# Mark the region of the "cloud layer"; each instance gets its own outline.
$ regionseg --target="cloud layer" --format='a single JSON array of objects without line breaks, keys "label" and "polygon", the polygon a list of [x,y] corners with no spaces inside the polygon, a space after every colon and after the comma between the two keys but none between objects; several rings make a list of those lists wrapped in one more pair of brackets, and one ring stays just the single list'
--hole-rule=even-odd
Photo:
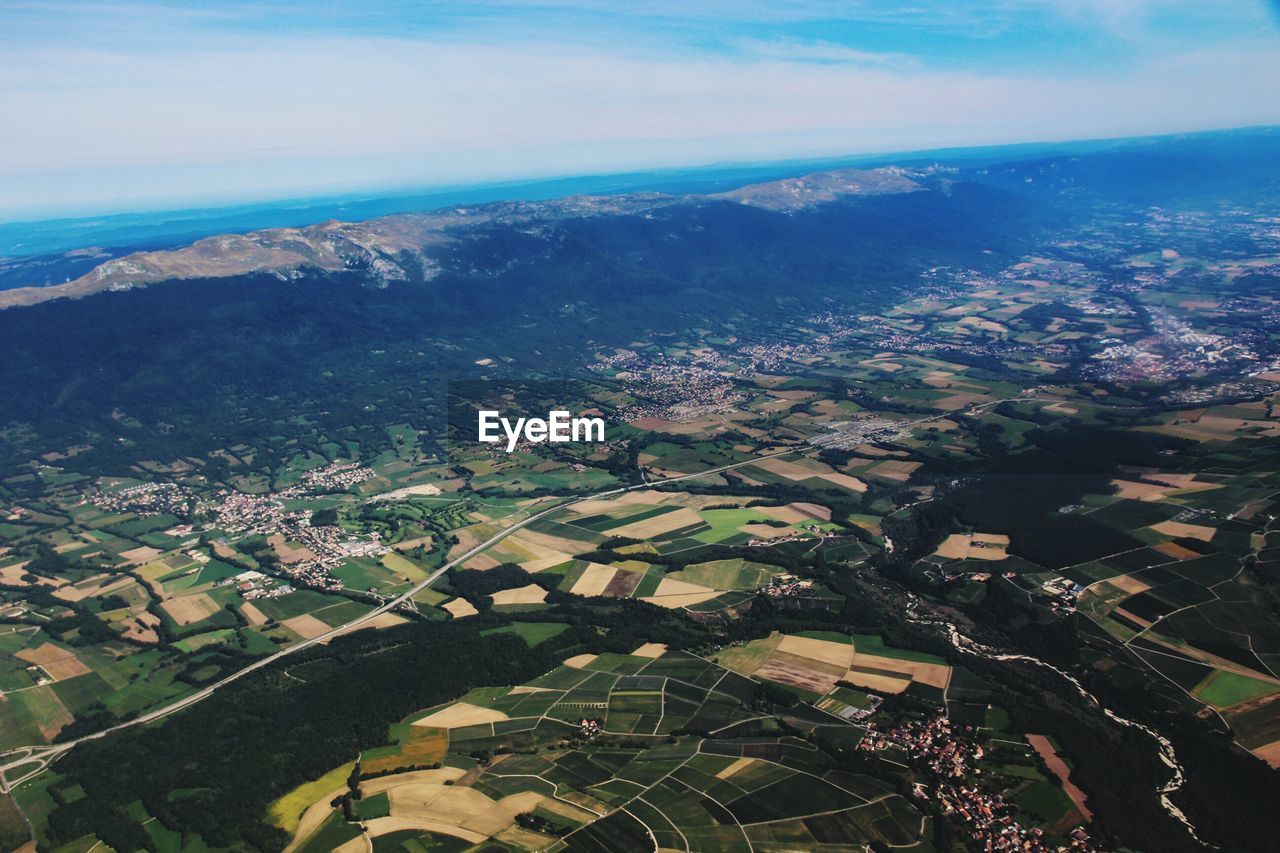
[{"label": "cloud layer", "polygon": [[[433,15],[421,5],[362,17],[341,3],[310,17],[296,9],[238,3],[187,9],[145,6],[14,5],[9,35],[0,35],[0,108],[10,119],[0,139],[0,216],[361,190],[390,190],[482,180],[714,162],[1017,141],[1123,135],[1280,122],[1279,43],[1265,8],[1245,4],[1196,33],[1156,17],[1143,2],[1098,4],[1109,11],[1091,17],[1074,3],[1047,17],[1044,7],[1009,3],[994,12],[952,3],[933,16],[907,15],[868,4],[738,4],[653,7],[640,19],[608,3],[470,4]],[[1050,27],[1074,37],[1057,51],[1034,48]]]}]

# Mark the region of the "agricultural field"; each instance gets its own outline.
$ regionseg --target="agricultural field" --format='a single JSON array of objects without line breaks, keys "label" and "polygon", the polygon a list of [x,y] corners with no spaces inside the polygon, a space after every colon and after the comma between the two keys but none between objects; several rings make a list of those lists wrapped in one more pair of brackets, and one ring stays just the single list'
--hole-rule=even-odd
[{"label": "agricultural field", "polygon": [[[48,531],[47,540],[21,558],[0,554],[0,583],[10,624],[0,642],[0,743],[7,747],[48,743],[73,721],[96,726],[146,711],[194,691],[249,662],[295,642],[324,634],[368,612],[375,604],[369,593],[395,593],[423,580],[432,566],[430,531],[402,550],[364,544],[369,541],[338,526],[318,535],[301,522],[314,512],[361,506],[356,498],[315,497],[313,511],[303,496],[279,499],[235,497],[200,534],[179,516],[204,500],[180,487],[157,487],[137,478],[100,481],[90,500],[66,500],[68,525]],[[305,490],[327,477],[339,482],[363,476],[349,464],[329,465],[313,459],[300,463],[282,487]],[[488,509],[496,519],[517,506],[456,501],[465,524],[475,523],[467,514]],[[258,535],[247,529],[250,524],[277,524],[289,534]],[[404,616],[386,615],[372,625],[382,627],[404,622]],[[407,485],[416,494],[441,488]]]},{"label": "agricultural field", "polygon": [[[784,545],[794,553],[811,552],[841,528],[830,522],[831,510],[818,504],[800,503],[735,507],[751,499],[654,490],[631,492],[617,498],[582,501],[511,535],[465,565],[480,570],[510,563],[529,573],[560,576],[559,590],[586,597],[636,598],[663,607],[707,614],[727,611],[750,602],[757,592],[773,586],[788,589],[788,594],[821,595],[808,581],[800,581],[777,565],[741,557],[713,559],[724,548],[759,548],[763,557]],[[488,530],[472,532],[463,543],[479,540]]]},{"label": "agricultural field", "polygon": [[[1129,846],[1175,849],[1185,829],[1159,805],[1167,767],[1137,727],[1122,730],[1094,704],[1026,677],[1035,656],[1088,686],[1116,715],[1160,727],[1178,712],[1177,747],[1215,781],[1171,800],[1225,849],[1258,849],[1231,836],[1241,813],[1211,800],[1224,778],[1280,765],[1280,568],[1275,335],[1240,334],[1238,316],[1273,316],[1273,270],[1160,248],[1169,212],[1137,212],[1127,243],[1062,242],[1012,260],[996,253],[913,271],[911,285],[886,283],[876,310],[816,302],[775,325],[724,317],[704,326],[611,338],[603,330],[569,360],[582,378],[527,382],[484,341],[448,344],[467,378],[448,391],[448,414],[420,379],[385,383],[378,368],[348,386],[379,389],[359,404],[228,427],[220,447],[136,456],[131,432],[115,447],[41,449],[0,481],[0,752],[93,732],[174,702],[281,650],[324,639],[258,674],[260,689],[314,691],[371,673],[359,724],[335,729],[315,701],[277,719],[235,716],[261,767],[287,765],[274,748],[298,732],[327,732],[302,749],[310,763],[274,790],[256,786],[237,812],[212,783],[190,798],[215,803],[242,847],[263,815],[301,851],[720,849],[951,849],[982,832],[957,806],[971,795],[1061,847],[1078,826]],[[409,717],[403,696],[435,677],[397,680],[368,659],[360,672],[342,656],[363,636],[392,661],[429,629],[447,629],[463,648],[500,648],[507,683],[470,682],[464,665]],[[606,417],[609,438],[597,446],[477,446],[454,411],[482,399],[512,411],[566,406]],[[72,826],[85,790],[50,773],[20,787],[17,798],[45,840]],[[176,828],[192,814],[135,799],[113,805],[161,849],[202,849],[201,837]],[[331,644],[335,631],[412,589],[412,600]],[[57,839],[63,850],[115,844],[93,834]],[[1135,773],[1126,783],[1097,762],[1113,758]],[[1248,240],[1273,240],[1274,222],[1258,220]],[[394,354],[416,364],[429,344]],[[33,439],[5,426],[5,441]]]},{"label": "agricultural field", "polygon": [[1269,762],[1279,748],[1269,728],[1257,729],[1258,711],[1279,695],[1280,634],[1266,615],[1263,597],[1245,571],[1245,558],[1266,560],[1271,536],[1263,516],[1275,491],[1269,474],[1216,472],[1211,474],[1146,469],[1130,471],[1131,480],[1113,480],[1117,494],[1083,511],[1132,537],[1138,546],[1062,571],[1061,577],[1074,586],[1076,610],[1150,669],[1161,686],[1184,702],[1201,703],[1222,715],[1235,729],[1238,741]]},{"label": "agricultural field", "polygon": [[[704,659],[650,644],[631,654],[580,655],[536,680],[516,687],[473,690],[456,703],[423,711],[391,729],[392,745],[363,752],[360,761],[360,822],[346,838],[365,834],[375,849],[412,849],[411,833],[427,834],[444,846],[498,843],[514,849],[589,850],[627,849],[646,844],[678,850],[731,849],[779,850],[877,842],[910,847],[920,836],[924,820],[908,801],[886,790],[883,781],[837,769],[837,759],[802,738],[786,736],[758,708],[760,684]],[[341,815],[328,802],[343,791],[348,765],[278,801],[272,812],[305,850],[337,840]],[[858,728],[833,717],[825,726],[847,728],[856,742]],[[372,802],[377,816],[363,814]]]},{"label": "agricultural field", "polygon": [[852,688],[890,695],[907,692],[939,703],[944,702],[951,675],[951,667],[942,659],[928,654],[887,647],[879,637],[871,635],[849,635],[832,632],[810,632],[788,635],[775,632],[766,638],[722,650],[715,658],[720,664],[738,673],[782,685],[823,706],[823,697],[836,697],[841,709],[834,712],[842,716],[844,702],[839,704],[836,693]]}]

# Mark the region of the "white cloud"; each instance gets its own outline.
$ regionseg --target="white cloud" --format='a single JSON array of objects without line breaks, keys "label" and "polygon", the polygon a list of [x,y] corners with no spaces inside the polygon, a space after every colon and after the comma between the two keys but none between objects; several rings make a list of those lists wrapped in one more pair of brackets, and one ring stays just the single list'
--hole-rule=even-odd
[{"label": "white cloud", "polygon": [[0,139],[0,213],[42,207],[224,197],[249,198],[366,187],[407,187],[495,178],[954,145],[1118,135],[1280,122],[1280,76],[1275,74],[1275,42],[1269,38],[1133,63],[1128,71],[1044,77],[939,70],[903,54],[855,50],[840,44],[789,38],[739,41],[734,51],[611,51],[548,39],[497,44],[430,37],[310,36],[237,33],[236,38],[190,31],[179,16],[180,39],[134,37],[128,49],[113,47],[109,39],[6,45],[0,55],[0,111],[10,119]]}]

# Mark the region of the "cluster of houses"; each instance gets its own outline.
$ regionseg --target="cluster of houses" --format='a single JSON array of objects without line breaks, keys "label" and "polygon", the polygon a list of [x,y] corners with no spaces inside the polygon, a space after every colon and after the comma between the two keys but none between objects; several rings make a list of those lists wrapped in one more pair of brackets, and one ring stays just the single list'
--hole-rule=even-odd
[{"label": "cluster of houses", "polygon": [[[885,729],[879,728],[874,721],[866,723],[868,730],[858,749],[873,752],[894,747],[902,748],[914,761],[927,767],[937,781],[930,790],[924,783],[916,783],[915,796],[935,802],[942,814],[953,816],[963,822],[969,832],[975,849],[1001,852],[1048,853],[1062,849],[1060,845],[1047,841],[1043,830],[1037,827],[1025,827],[1013,817],[1015,808],[998,793],[988,792],[963,780],[981,772],[973,766],[984,756],[984,748],[973,739],[973,729],[969,726],[956,726],[943,714],[924,722],[910,721]],[[1094,851],[1087,834],[1079,827],[1071,834],[1071,850]]]},{"label": "cluster of houses", "polygon": [[798,597],[813,586],[813,581],[805,579],[799,579],[789,573],[771,578],[769,584],[758,589],[756,593],[772,598]]},{"label": "cluster of houses", "polygon": [[247,570],[237,575],[219,580],[215,583],[215,587],[220,587],[233,585],[245,600],[253,600],[278,597],[292,593],[295,589],[290,585],[286,584],[278,587],[271,587],[272,579],[261,572],[253,570]]},{"label": "cluster of houses", "polygon": [[355,462],[343,463],[334,463],[304,472],[296,483],[278,492],[277,497],[287,498],[298,497],[315,492],[343,492],[375,476],[375,472],[370,468]]},{"label": "cluster of houses", "polygon": [[[1013,807],[998,794],[989,794],[976,787],[944,784],[935,789],[932,797],[943,814],[957,817],[964,822],[976,849],[998,853],[1054,853],[1063,849],[1059,843],[1047,841],[1043,830],[1037,827],[1025,827],[1012,817]],[[1083,828],[1078,827],[1070,834],[1070,849],[1090,853],[1097,850]]]},{"label": "cluster of houses", "polygon": [[1049,606],[1055,613],[1074,612],[1079,594],[1085,590],[1083,586],[1064,577],[1058,576],[1042,584],[1042,590],[1053,599]]},{"label": "cluster of houses", "polygon": [[963,733],[954,732],[949,718],[939,715],[925,722],[911,721],[882,730],[874,721],[867,723],[868,729],[866,735],[859,745],[859,749],[872,752],[896,745],[906,750],[911,757],[922,762],[937,775],[946,778],[960,778],[970,770],[973,762],[983,758],[983,748],[971,739],[971,728],[965,725]]},{"label": "cluster of houses", "polygon": [[98,490],[81,501],[91,503],[99,509],[110,512],[133,512],[140,516],[147,517],[166,513],[185,515],[200,511],[201,503],[192,491],[173,483],[156,482],[139,484],[111,491]]},{"label": "cluster of houses", "polygon": [[807,540],[811,540],[813,533],[822,538],[829,534],[815,526],[814,530],[787,536],[764,538],[755,538],[751,539],[746,543],[748,547],[770,547],[789,542]]}]

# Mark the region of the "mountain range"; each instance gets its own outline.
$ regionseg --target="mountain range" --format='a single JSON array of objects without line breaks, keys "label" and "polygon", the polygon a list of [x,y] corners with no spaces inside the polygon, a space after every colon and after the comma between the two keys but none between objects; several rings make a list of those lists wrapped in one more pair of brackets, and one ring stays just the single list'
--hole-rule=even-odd
[{"label": "mountain range", "polygon": [[268,273],[288,279],[306,271],[327,272],[362,270],[377,284],[408,280],[415,269],[430,279],[439,268],[436,257],[440,249],[467,231],[499,224],[512,227],[532,227],[558,219],[606,216],[641,215],[658,208],[679,204],[732,202],[777,212],[791,212],[852,196],[872,196],[921,190],[929,172],[888,167],[874,170],[845,169],[741,187],[731,191],[701,196],[674,196],[652,193],[614,196],[581,196],[542,202],[510,202],[446,209],[431,213],[391,215],[364,222],[329,221],[303,228],[279,228],[209,237],[182,248],[159,251],[141,251],[106,260],[79,277],[62,284],[39,287],[18,287],[0,292],[0,309],[63,298],[77,298],[103,291],[119,291],[163,281]]}]

